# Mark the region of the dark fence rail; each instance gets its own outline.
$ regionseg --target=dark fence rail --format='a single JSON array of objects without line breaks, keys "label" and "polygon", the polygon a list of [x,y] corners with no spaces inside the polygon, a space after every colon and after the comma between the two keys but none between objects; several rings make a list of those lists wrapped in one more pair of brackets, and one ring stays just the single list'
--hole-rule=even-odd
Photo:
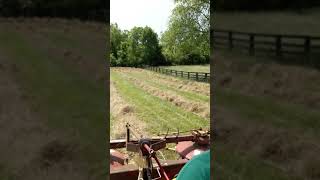
[{"label": "dark fence rail", "polygon": [[[304,61],[308,60],[312,57],[320,57],[320,37],[304,35],[277,34],[250,33],[244,32],[224,30],[215,29],[211,30],[211,34],[213,41],[213,47],[216,48],[239,49],[243,50],[247,52],[251,55],[255,55],[257,53],[266,53],[281,57],[293,55],[295,56],[300,55],[304,57]],[[310,63],[316,63],[320,64],[320,62],[308,61]]]},{"label": "dark fence rail", "polygon": [[210,73],[198,72],[192,72],[178,71],[176,70],[163,68],[150,66],[151,67],[145,67],[145,69],[146,69],[160,73],[172,76],[188,79],[197,81],[201,82],[205,82],[209,83],[210,81]]}]

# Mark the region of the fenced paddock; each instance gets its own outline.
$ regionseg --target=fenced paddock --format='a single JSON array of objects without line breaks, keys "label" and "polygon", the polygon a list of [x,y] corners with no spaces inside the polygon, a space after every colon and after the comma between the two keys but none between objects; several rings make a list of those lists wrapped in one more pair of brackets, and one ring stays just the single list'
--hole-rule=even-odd
[{"label": "fenced paddock", "polygon": [[151,67],[145,67],[145,69],[146,69],[163,74],[187,79],[201,82],[205,82],[209,83],[210,81],[210,73],[200,72],[191,72],[181,71],[170,69],[163,68],[150,66]]},{"label": "fenced paddock", "polygon": [[304,35],[267,34],[259,33],[250,33],[237,31],[223,30],[219,29],[215,29],[210,31],[213,38],[213,47],[218,49],[222,48],[231,50],[236,49],[246,52],[253,56],[257,54],[266,54],[281,58],[287,58],[293,57],[301,59],[299,63],[313,65],[320,65],[320,63],[315,59],[320,56],[320,37]]}]

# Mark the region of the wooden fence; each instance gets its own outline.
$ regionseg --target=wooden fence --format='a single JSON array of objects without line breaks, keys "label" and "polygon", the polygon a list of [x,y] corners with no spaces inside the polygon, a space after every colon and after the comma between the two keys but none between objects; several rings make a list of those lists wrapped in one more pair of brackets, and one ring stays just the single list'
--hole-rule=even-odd
[{"label": "wooden fence", "polygon": [[145,68],[146,69],[160,73],[172,76],[188,79],[197,81],[201,82],[205,82],[209,83],[210,81],[210,73],[198,72],[191,72],[179,71],[171,69],[162,68],[158,67],[154,67],[150,66]]},{"label": "wooden fence", "polygon": [[309,59],[311,56],[316,55],[319,57],[320,53],[320,37],[311,36],[305,35],[293,35],[273,34],[253,33],[249,33],[236,31],[222,30],[215,29],[210,31],[213,38],[213,48],[227,48],[231,50],[235,48],[239,49],[243,49],[251,55],[254,55],[258,52],[264,52],[270,54],[270,53],[278,57],[282,57],[286,55],[301,55]]}]

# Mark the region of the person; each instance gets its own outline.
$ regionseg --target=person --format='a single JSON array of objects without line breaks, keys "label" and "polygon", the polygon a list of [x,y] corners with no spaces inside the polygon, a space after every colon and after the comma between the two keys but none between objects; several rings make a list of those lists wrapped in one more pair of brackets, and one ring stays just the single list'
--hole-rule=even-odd
[{"label": "person", "polygon": [[179,173],[176,179],[177,180],[210,180],[210,150],[208,150],[198,155],[194,156],[191,160],[186,163]]}]

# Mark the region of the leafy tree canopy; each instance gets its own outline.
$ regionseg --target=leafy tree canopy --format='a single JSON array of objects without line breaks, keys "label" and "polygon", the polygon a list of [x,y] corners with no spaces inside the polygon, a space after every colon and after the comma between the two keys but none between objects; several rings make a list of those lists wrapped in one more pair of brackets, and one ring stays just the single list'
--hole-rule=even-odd
[{"label": "leafy tree canopy", "polygon": [[168,30],[163,33],[161,40],[161,45],[164,47],[163,52],[167,59],[177,64],[195,64],[208,63],[209,59],[210,51],[209,44],[210,12],[210,0],[175,0],[176,7],[174,8],[173,13],[170,18]]},{"label": "leafy tree canopy", "polygon": [[131,66],[154,65],[162,65],[166,63],[160,47],[158,37],[156,33],[149,27],[135,27],[129,31],[122,31],[118,28],[117,24],[112,24],[111,27],[111,66]]}]

